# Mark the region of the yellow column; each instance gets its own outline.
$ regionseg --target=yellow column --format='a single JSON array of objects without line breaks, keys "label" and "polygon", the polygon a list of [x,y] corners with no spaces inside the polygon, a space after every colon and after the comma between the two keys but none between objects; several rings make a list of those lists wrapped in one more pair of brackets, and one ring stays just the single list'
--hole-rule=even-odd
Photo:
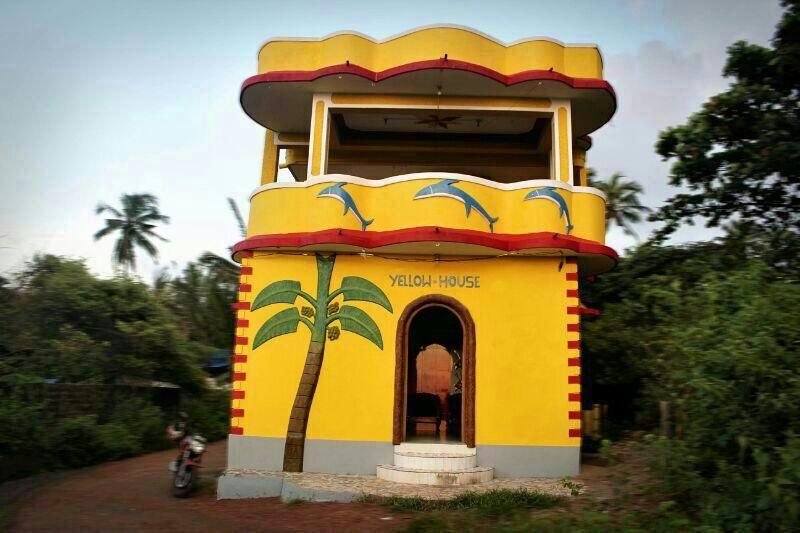
[{"label": "yellow column", "polygon": [[556,164],[556,169],[557,173],[555,179],[571,184],[574,183],[572,175],[572,156],[571,127],[570,106],[568,101],[557,103],[556,118],[556,136],[557,141]]},{"label": "yellow column", "polygon": [[310,136],[308,168],[307,174],[308,178],[322,175],[327,172],[328,125],[327,108],[326,103],[329,99],[329,95],[315,95],[312,105],[312,112],[310,130]]},{"label": "yellow column", "polygon": [[274,132],[267,129],[266,131],[263,158],[261,178],[261,184],[263,185],[275,182],[277,179],[278,166],[279,160],[279,151],[275,141],[276,136]]}]

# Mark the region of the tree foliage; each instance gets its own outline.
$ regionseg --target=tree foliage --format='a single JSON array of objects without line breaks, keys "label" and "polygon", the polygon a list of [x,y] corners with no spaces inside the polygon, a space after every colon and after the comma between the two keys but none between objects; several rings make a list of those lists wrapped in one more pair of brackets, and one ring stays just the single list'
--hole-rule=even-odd
[{"label": "tree foliage", "polygon": [[113,218],[105,219],[105,226],[94,234],[94,239],[98,240],[110,234],[118,234],[112,256],[113,265],[120,266],[126,271],[135,270],[136,264],[136,248],[142,248],[153,258],[157,258],[158,252],[152,241],[153,238],[166,242],[166,240],[154,231],[159,223],[168,223],[170,219],[159,211],[157,198],[150,194],[124,194],[120,196],[121,210],[107,204],[98,204],[95,210],[96,214],[109,213]]},{"label": "tree foliage", "polygon": [[634,181],[626,181],[625,176],[617,171],[606,181],[596,179],[594,170],[590,169],[589,175],[591,185],[601,190],[606,195],[606,206],[605,210],[607,223],[614,223],[621,228],[627,235],[638,236],[631,225],[642,221],[643,214],[647,213],[651,210],[642,204],[639,197],[643,192],[642,186]]},{"label": "tree foliage", "polygon": [[728,220],[750,221],[767,226],[773,231],[797,234],[800,214],[800,93],[800,1],[788,0],[783,2],[786,10],[774,36],[771,48],[740,41],[729,47],[724,75],[731,78],[731,85],[726,91],[713,97],[684,124],[663,131],[655,149],[665,160],[674,160],[669,183],[684,189],[669,200],[651,219],[666,223],[657,235],[662,237],[671,233],[682,223],[692,224],[695,217],[704,218],[708,226],[717,226]]}]

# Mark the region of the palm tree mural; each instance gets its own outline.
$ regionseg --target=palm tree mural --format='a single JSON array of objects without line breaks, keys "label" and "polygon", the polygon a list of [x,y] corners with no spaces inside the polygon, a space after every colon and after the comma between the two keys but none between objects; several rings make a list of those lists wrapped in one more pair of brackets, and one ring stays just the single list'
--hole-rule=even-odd
[{"label": "palm tree mural", "polygon": [[166,239],[155,233],[155,229],[159,223],[169,223],[169,217],[159,213],[157,197],[150,194],[123,194],[120,198],[121,210],[107,204],[98,204],[94,212],[98,215],[107,212],[114,217],[105,219],[105,227],[94,234],[94,240],[98,240],[112,233],[118,234],[112,255],[112,261],[115,266],[121,266],[126,273],[135,269],[137,247],[143,248],[153,259],[157,258],[158,252],[150,238],[156,238],[167,243]]},{"label": "palm tree mural", "polygon": [[291,412],[285,445],[283,469],[288,472],[301,472],[303,468],[304,448],[307,424],[323,361],[326,340],[336,341],[340,334],[340,328],[333,323],[338,322],[342,330],[354,333],[370,341],[382,350],[383,346],[381,332],[374,320],[364,311],[357,307],[333,302],[340,294],[344,301],[358,301],[374,303],[393,313],[392,307],[385,293],[373,283],[363,278],[355,276],[344,277],[339,288],[331,292],[330,284],[336,256],[316,254],[317,278],[316,296],[312,296],[301,289],[300,282],[292,280],[275,281],[260,291],[250,307],[252,311],[277,303],[294,304],[299,296],[311,306],[293,307],[280,311],[265,321],[254,337],[253,350],[275,337],[296,332],[299,324],[304,324],[311,333],[305,364]]},{"label": "palm tree mural", "polygon": [[649,208],[641,204],[638,196],[644,192],[642,186],[634,181],[626,181],[626,177],[618,172],[614,173],[608,181],[594,181],[595,173],[594,169],[588,169],[588,176],[590,185],[599,189],[606,195],[606,220],[609,227],[612,222],[617,224],[626,234],[639,238],[631,224],[642,222],[642,215],[649,212]]}]

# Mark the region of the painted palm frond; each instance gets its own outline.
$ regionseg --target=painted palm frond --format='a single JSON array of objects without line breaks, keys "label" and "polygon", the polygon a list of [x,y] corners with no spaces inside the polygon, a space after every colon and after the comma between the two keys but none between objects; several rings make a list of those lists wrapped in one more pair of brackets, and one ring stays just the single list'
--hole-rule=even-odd
[{"label": "painted palm frond", "polygon": [[381,334],[379,328],[373,319],[365,312],[357,307],[344,305],[339,312],[328,318],[328,325],[339,320],[342,330],[351,332],[356,334],[375,344],[378,348],[383,349],[383,343]]},{"label": "painted palm frond", "polygon": [[265,342],[278,336],[296,332],[298,325],[302,319],[296,307],[292,307],[281,311],[266,320],[254,337],[253,348],[257,348]]},{"label": "painted palm frond", "polygon": [[352,276],[348,276],[343,278],[340,290],[343,295],[344,301],[361,301],[373,303],[381,306],[391,313],[393,310],[391,304],[384,292],[376,285],[370,281],[360,277]]}]

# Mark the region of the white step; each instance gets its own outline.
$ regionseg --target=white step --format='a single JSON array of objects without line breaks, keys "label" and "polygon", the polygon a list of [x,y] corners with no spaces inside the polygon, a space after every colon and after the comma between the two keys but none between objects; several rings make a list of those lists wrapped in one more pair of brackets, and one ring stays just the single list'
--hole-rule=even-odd
[{"label": "white step", "polygon": [[389,465],[377,465],[377,477],[384,480],[409,484],[434,485],[443,486],[466,485],[493,480],[494,469],[490,467],[475,467],[459,470],[454,470],[445,472],[411,468]]},{"label": "white step", "polygon": [[446,454],[455,453],[467,455],[476,455],[476,448],[469,448],[463,443],[457,444],[435,443],[420,443],[404,442],[399,445],[394,445],[394,453],[401,453],[409,452],[422,453],[442,453]]},{"label": "white step", "polygon": [[432,471],[443,471],[464,470],[477,467],[477,458],[475,453],[462,453],[455,451],[450,451],[442,453],[433,453],[410,451],[394,452],[394,465],[400,467]]}]

